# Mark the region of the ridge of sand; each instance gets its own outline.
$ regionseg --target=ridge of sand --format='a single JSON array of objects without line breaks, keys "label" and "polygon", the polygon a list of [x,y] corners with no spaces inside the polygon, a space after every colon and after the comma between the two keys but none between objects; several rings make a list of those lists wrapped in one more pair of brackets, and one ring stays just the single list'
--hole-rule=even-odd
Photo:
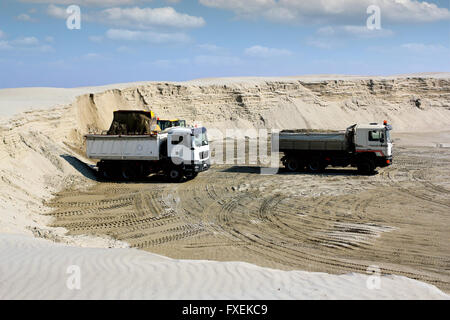
[{"label": "ridge of sand", "polygon": [[100,93],[108,90],[117,89],[123,89],[141,86],[162,84],[185,85],[197,85],[201,86],[216,85],[227,85],[238,84],[253,85],[268,82],[280,82],[297,81],[318,82],[340,80],[338,81],[375,80],[416,79],[420,78],[425,79],[450,79],[450,72],[424,72],[420,73],[403,74],[384,76],[376,75],[372,76],[356,75],[322,74],[316,74],[295,76],[273,77],[239,77],[217,78],[203,78],[180,82],[174,81],[145,81],[126,83],[111,84],[100,86],[90,86],[71,88],[41,87],[10,88],[0,89],[0,118],[10,117],[21,112],[70,104],[79,96],[92,93]]},{"label": "ridge of sand", "polygon": [[[358,274],[332,275],[324,273],[313,273],[301,271],[284,271],[258,267],[247,263],[237,262],[224,262],[175,260],[133,249],[91,249],[66,246],[28,237],[0,234],[0,284],[0,299],[194,299],[387,299],[450,299],[450,297],[433,286],[401,276],[381,276],[379,289],[372,285],[376,283],[367,275]],[[80,271],[80,290],[70,290],[67,284],[74,273],[73,265]]]}]

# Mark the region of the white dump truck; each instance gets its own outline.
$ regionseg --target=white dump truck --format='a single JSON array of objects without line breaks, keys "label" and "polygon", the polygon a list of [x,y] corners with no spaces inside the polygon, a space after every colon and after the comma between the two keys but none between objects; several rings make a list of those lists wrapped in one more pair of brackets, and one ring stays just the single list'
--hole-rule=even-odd
[{"label": "white dump truck", "polygon": [[285,154],[281,160],[284,166],[290,171],[298,171],[306,169],[312,172],[322,172],[327,166],[344,167],[348,166],[357,167],[360,172],[364,174],[372,174],[377,167],[384,167],[392,164],[392,144],[390,133],[392,126],[385,121],[383,124],[373,123],[365,125],[353,125],[342,131],[329,131],[305,129],[297,130],[284,130],[279,133],[279,151]]},{"label": "white dump truck", "polygon": [[[210,153],[206,127],[172,127],[160,132],[144,129],[152,118],[143,112],[121,111],[115,114],[115,119],[107,134],[92,134],[86,135],[86,141],[87,157],[99,160],[97,164],[100,175],[106,178],[121,179],[128,180],[145,177],[152,173],[163,172],[171,181],[180,181],[184,178],[191,179],[196,177],[198,173],[210,169]],[[127,129],[131,128],[138,134],[131,134]],[[136,122],[140,123],[137,128],[136,132]]]}]

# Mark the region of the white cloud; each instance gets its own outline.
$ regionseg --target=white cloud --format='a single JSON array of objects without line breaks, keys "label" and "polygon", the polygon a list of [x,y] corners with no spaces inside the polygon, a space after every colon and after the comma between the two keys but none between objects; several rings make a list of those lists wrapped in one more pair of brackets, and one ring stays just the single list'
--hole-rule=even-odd
[{"label": "white cloud", "polygon": [[[62,7],[51,4],[47,7],[46,13],[53,18],[65,20],[73,13],[69,12],[68,14],[67,9],[69,7]],[[82,21],[92,21],[101,22],[99,16],[91,13],[92,12],[87,12],[83,11],[83,8],[79,8],[81,9],[81,17]]]},{"label": "white cloud", "polygon": [[101,13],[101,20],[114,25],[137,28],[164,27],[187,28],[197,28],[205,25],[205,20],[201,17],[197,17],[178,12],[171,7],[159,8],[141,8],[137,7],[131,8],[122,8],[116,7],[103,10]]},{"label": "white cloud", "polygon": [[70,15],[66,12],[66,8],[62,8],[52,4],[48,6],[47,10],[47,14],[55,18],[62,19],[68,19],[66,18]]},{"label": "white cloud", "polygon": [[444,52],[449,50],[448,48],[442,45],[438,44],[434,44],[414,43],[406,43],[399,46],[403,49],[407,49],[408,51],[412,51],[416,53],[433,53]]},{"label": "white cloud", "polygon": [[[57,5],[50,4],[47,8],[46,13],[53,18],[65,20],[73,13],[71,12],[67,12],[67,7],[55,6]],[[89,12],[89,13],[83,11],[83,8],[79,8],[81,9],[81,19],[84,21],[99,21],[99,17],[94,15]]]},{"label": "white cloud", "polygon": [[54,50],[53,47],[47,44],[43,44],[40,40],[35,37],[23,37],[8,41],[0,41],[0,50],[17,50],[22,51],[43,52],[50,52]]},{"label": "white cloud", "polygon": [[174,69],[181,68],[189,66],[212,67],[217,67],[224,66],[231,67],[243,65],[243,61],[238,57],[227,55],[221,54],[223,55],[218,54],[216,55],[198,55],[192,58],[170,59],[161,59],[151,62],[150,65],[161,69]]},{"label": "white cloud", "polygon": [[185,58],[183,59],[171,59],[173,60],[167,59],[161,59],[154,61],[150,63],[151,66],[163,69],[170,69],[179,68],[180,66],[184,66],[191,63],[190,59]]},{"label": "white cloud", "polygon": [[423,1],[409,0],[338,0],[316,1],[282,0],[277,1],[273,0],[200,0],[200,3],[206,6],[230,10],[236,13],[238,16],[246,18],[261,17],[279,22],[324,23],[336,23],[340,24],[359,23],[366,20],[367,15],[365,10],[371,5],[375,5],[380,6],[382,21],[397,22],[429,22],[450,19],[450,11],[446,8],[441,8],[434,4]]},{"label": "white cloud", "polygon": [[199,55],[194,58],[194,62],[196,65],[205,66],[237,66],[242,64],[243,63],[241,59],[237,57],[229,56],[225,56],[205,55]]},{"label": "white cloud", "polygon": [[200,0],[200,3],[206,6],[219,8],[231,10],[235,12],[239,15],[245,15],[255,13],[262,13],[266,10],[269,10],[277,7],[277,3],[273,0]]},{"label": "white cloud", "polygon": [[0,41],[0,50],[8,50],[12,49],[12,47],[9,43],[8,41]]},{"label": "white cloud", "polygon": [[336,31],[334,27],[330,26],[325,26],[327,27],[322,27],[317,30],[316,33],[321,36],[334,36],[336,33]]},{"label": "white cloud", "polygon": [[1,29],[0,31],[0,39],[7,37],[6,36],[6,35]]},{"label": "white cloud", "polygon": [[127,54],[132,53],[135,51],[131,48],[126,46],[121,46],[116,49],[117,52]]},{"label": "white cloud", "polygon": [[385,29],[375,30],[370,30],[365,26],[345,25],[343,26],[327,26],[319,28],[316,32],[314,37],[308,37],[305,42],[309,46],[321,49],[328,49],[340,47],[355,39],[365,39],[382,38],[391,36],[394,34],[391,30]]},{"label": "white cloud", "polygon": [[227,51],[225,48],[212,44],[200,44],[196,46],[198,47],[201,51],[202,50],[214,53],[223,53]]},{"label": "white cloud", "polygon": [[173,67],[173,64],[171,60],[164,59],[160,59],[153,62],[150,64],[152,65],[159,68],[169,68]]},{"label": "white cloud", "polygon": [[88,39],[92,42],[97,43],[101,43],[103,40],[104,39],[103,36],[89,36]]},{"label": "white cloud", "polygon": [[189,36],[183,33],[163,33],[151,31],[137,31],[122,29],[109,29],[106,34],[107,38],[114,40],[129,41],[135,41],[153,43],[185,43],[190,41]]},{"label": "white cloud", "polygon": [[392,36],[394,33],[390,30],[381,28],[383,29],[376,30],[378,29],[371,30],[366,27],[367,26],[348,25],[342,26],[328,26],[320,28],[316,32],[318,36],[327,37],[346,37],[351,36],[361,38],[370,38],[385,37]]},{"label": "white cloud", "polygon": [[415,43],[405,43],[397,45],[391,46],[383,46],[379,45],[368,47],[367,50],[384,55],[397,57],[400,56],[404,57],[408,57],[408,61],[415,58],[426,58],[427,60],[431,60],[444,58],[450,56],[450,47],[442,44],[436,43],[424,43],[419,42]]},{"label": "white cloud", "polygon": [[257,45],[246,49],[244,50],[245,55],[253,57],[268,58],[273,57],[288,56],[292,55],[292,52],[286,49],[281,49],[264,47],[262,46]]},{"label": "white cloud", "polygon": [[311,38],[306,41],[307,45],[321,49],[331,49],[333,46],[334,48],[334,43],[328,39],[312,38]]},{"label": "white cloud", "polygon": [[66,5],[95,6],[100,6],[107,7],[114,6],[133,5],[141,3],[151,2],[151,0],[19,0],[22,2],[30,3],[49,4]]},{"label": "white cloud", "polygon": [[[158,8],[141,8],[137,7],[127,8],[113,7],[92,13],[92,12],[87,13],[82,11],[82,19],[88,21],[93,21],[117,27],[123,27],[135,29],[148,29],[158,27],[185,28],[197,28],[206,25],[205,20],[201,17],[191,16],[187,14],[177,12],[174,8],[170,7]],[[62,19],[66,19],[69,15],[63,7],[50,4],[47,9],[47,14],[55,18]]]},{"label": "white cloud", "polygon": [[43,45],[37,48],[36,49],[41,52],[47,53],[48,52],[54,52],[54,48],[52,46],[48,45]]},{"label": "white cloud", "polygon": [[23,13],[23,14],[18,15],[16,18],[17,20],[27,22],[33,22],[37,21],[28,14]]},{"label": "white cloud", "polygon": [[94,60],[102,58],[102,55],[97,53],[86,53],[88,54],[84,54],[81,58],[85,60]]},{"label": "white cloud", "polygon": [[11,44],[19,46],[35,46],[39,44],[39,40],[35,37],[24,37],[22,38],[21,38],[11,41]]},{"label": "white cloud", "polygon": [[44,40],[49,43],[55,42],[54,41],[54,37],[50,36],[46,36]]}]

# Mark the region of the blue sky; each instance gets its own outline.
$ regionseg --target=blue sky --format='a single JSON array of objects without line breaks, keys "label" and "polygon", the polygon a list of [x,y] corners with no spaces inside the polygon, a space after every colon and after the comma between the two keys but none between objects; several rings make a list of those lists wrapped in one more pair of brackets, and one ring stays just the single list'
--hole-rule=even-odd
[{"label": "blue sky", "polygon": [[[178,81],[209,77],[252,76],[281,76],[311,74],[342,74],[385,75],[418,72],[450,72],[450,1],[378,0],[189,0],[18,0],[1,0],[0,5],[0,88],[32,86],[73,87],[136,81]],[[81,30],[71,30],[66,27],[67,7],[73,4],[81,8]],[[369,5],[376,5],[380,9],[381,29],[369,30],[366,21],[370,15],[366,11]]]}]

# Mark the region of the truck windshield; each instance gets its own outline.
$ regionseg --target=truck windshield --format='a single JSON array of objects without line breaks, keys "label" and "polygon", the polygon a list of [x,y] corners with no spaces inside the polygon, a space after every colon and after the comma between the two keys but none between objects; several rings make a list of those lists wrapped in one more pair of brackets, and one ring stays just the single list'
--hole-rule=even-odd
[{"label": "truck windshield", "polygon": [[208,145],[208,142],[206,128],[202,127],[204,128],[197,128],[193,129],[193,133],[194,137],[193,142],[195,147],[199,147],[203,146]]}]

